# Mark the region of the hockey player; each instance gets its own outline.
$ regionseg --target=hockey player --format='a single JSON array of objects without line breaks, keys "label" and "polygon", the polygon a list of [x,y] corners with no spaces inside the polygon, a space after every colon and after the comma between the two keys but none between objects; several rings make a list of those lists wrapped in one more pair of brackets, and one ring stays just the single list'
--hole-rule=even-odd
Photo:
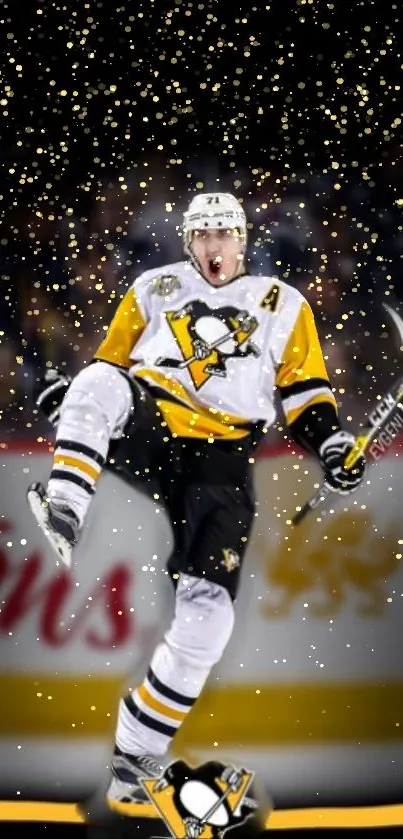
[{"label": "hockey player", "polygon": [[248,275],[244,260],[247,232],[246,218],[240,202],[230,194],[214,193],[196,195],[184,215],[183,240],[187,260],[143,273],[127,291],[92,362],[70,382],[61,374],[45,384],[38,401],[57,424],[53,466],[47,486],[31,484],[27,499],[36,520],[57,553],[68,566],[99,477],[113,450],[114,467],[131,476],[141,473],[158,482],[172,525],[175,547],[167,565],[175,586],[175,615],[168,631],[154,652],[145,681],[120,701],[109,800],[132,801],[144,799],[140,778],[160,771],[159,761],[200,694],[213,666],[219,661],[231,635],[241,568],[254,516],[251,455],[265,428],[275,421],[274,394],[279,391],[290,434],[318,457],[327,483],[335,492],[347,494],[358,487],[365,471],[363,458],[349,472],[342,466],[356,439],[340,428],[335,400],[329,382],[311,310],[300,292],[275,277]]}]

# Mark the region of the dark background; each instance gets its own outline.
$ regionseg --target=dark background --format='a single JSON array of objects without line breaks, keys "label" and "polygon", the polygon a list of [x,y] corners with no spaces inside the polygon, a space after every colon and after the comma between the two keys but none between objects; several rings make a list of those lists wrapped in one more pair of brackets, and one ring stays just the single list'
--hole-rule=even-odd
[{"label": "dark background", "polygon": [[224,13],[222,3],[177,0],[118,5],[100,2],[3,4],[2,191],[0,358],[2,424],[5,436],[46,434],[48,430],[33,412],[32,383],[45,364],[56,364],[74,373],[90,359],[122,293],[142,270],[182,258],[177,228],[188,201],[196,191],[216,188],[234,192],[243,202],[250,221],[248,254],[250,271],[279,274],[304,292],[314,309],[343,420],[357,426],[400,368],[398,341],[380,305],[385,300],[396,306],[401,302],[402,190],[401,58],[399,36],[399,5],[380,2],[280,2],[235,5]]}]

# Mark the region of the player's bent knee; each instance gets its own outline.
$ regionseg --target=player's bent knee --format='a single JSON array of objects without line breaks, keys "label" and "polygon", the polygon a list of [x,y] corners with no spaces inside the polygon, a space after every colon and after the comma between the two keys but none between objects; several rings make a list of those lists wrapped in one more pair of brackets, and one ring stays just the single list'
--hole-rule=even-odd
[{"label": "player's bent knee", "polygon": [[132,397],[130,385],[125,375],[109,363],[101,361],[90,365],[79,372],[74,378],[66,395],[62,408],[78,406],[82,407],[86,404],[92,407],[95,405],[108,416],[112,413],[118,415],[128,412],[132,404]]},{"label": "player's bent knee", "polygon": [[219,661],[231,636],[234,624],[234,609],[232,600],[227,590],[214,582],[181,574],[176,591],[176,600],[175,617],[170,629],[166,635],[167,643],[179,650],[185,656],[197,661],[200,667],[209,667]]},{"label": "player's bent knee", "polygon": [[79,372],[73,380],[70,386],[68,395],[70,396],[76,392],[80,393],[85,392],[91,398],[95,398],[101,402],[105,399],[110,399],[111,393],[125,394],[131,392],[129,383],[124,375],[115,367],[109,363],[101,361],[90,365]]}]

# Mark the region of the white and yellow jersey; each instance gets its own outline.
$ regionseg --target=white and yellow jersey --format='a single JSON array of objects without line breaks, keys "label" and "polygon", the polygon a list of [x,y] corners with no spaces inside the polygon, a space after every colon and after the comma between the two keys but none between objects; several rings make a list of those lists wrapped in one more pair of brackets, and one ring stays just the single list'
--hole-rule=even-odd
[{"label": "white and yellow jersey", "polygon": [[279,389],[287,423],[292,423],[309,406],[319,402],[329,402],[336,406],[329,382],[312,312],[306,300],[298,291],[275,277],[242,275],[221,288],[212,287],[190,262],[185,261],[144,272],[126,293],[117,310],[105,338],[94,357],[123,367],[134,377],[146,381],[152,388],[165,421],[174,435],[201,438],[241,439],[259,422],[269,426],[275,421],[274,390]]}]

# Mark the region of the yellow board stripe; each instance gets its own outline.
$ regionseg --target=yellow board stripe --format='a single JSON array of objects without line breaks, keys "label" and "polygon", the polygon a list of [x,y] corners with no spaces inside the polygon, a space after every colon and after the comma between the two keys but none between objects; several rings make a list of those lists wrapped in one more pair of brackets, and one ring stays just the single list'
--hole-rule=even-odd
[{"label": "yellow board stripe", "polygon": [[0,719],[0,735],[51,736],[74,738],[79,737],[100,737],[112,733],[120,696],[122,692],[123,678],[88,677],[83,674],[59,677],[36,674],[28,675],[1,674],[0,679],[0,695],[2,699]]},{"label": "yellow board stripe", "polygon": [[101,469],[96,469],[85,462],[78,459],[77,458],[62,454],[56,454],[54,458],[54,465],[59,464],[67,466],[71,466],[83,472],[95,480],[99,477]]},{"label": "yellow board stripe", "polygon": [[403,700],[403,683],[387,684],[361,683],[345,684],[331,682],[326,684],[294,684],[229,686],[224,690],[206,691],[202,693],[194,712],[186,719],[175,737],[176,748],[205,747],[217,742],[221,746],[241,742],[246,746],[282,746],[317,742],[337,743],[351,741],[403,740],[403,726],[396,727],[396,720],[400,719]]},{"label": "yellow board stripe", "polygon": [[0,821],[35,821],[46,822],[83,823],[86,821],[79,811],[77,805],[73,804],[53,803],[22,801],[0,801]]},{"label": "yellow board stripe", "polygon": [[[265,826],[272,829],[307,828],[389,827],[403,825],[403,804],[364,807],[308,808],[290,810],[274,810],[270,815]],[[87,822],[77,805],[72,804],[37,802],[16,802],[0,801],[0,821],[15,821],[81,823]],[[131,816],[139,818],[157,818],[156,811],[152,805],[131,805]]]},{"label": "yellow board stripe", "polygon": [[186,718],[188,712],[184,712],[174,709],[153,697],[148,691],[144,685],[141,685],[136,691],[145,704],[151,709],[173,720],[181,722]]},{"label": "yellow board stripe", "polygon": [[[194,747],[209,748],[216,741],[221,748],[242,742],[245,747],[275,745],[279,747],[306,743],[375,742],[391,740],[397,743],[403,741],[403,726],[397,726],[403,704],[403,682],[379,684],[362,682],[348,683],[322,683],[228,686],[224,689],[205,689],[175,736],[176,750],[188,750]],[[125,692],[124,678],[88,677],[82,675],[57,677],[53,676],[1,674],[0,679],[1,713],[0,718],[0,736],[101,737],[112,734],[120,696]]]}]

